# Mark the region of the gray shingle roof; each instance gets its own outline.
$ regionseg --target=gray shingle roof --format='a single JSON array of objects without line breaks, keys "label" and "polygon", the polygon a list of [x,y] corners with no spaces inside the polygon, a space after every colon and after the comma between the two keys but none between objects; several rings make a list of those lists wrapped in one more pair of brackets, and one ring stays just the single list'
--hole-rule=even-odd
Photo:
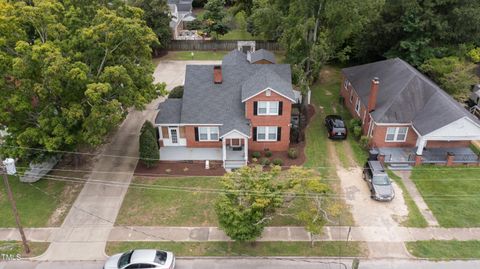
[{"label": "gray shingle roof", "polygon": [[222,65],[233,65],[244,64],[248,64],[247,57],[248,56],[244,53],[238,50],[232,50],[226,55],[224,57],[222,61]]},{"label": "gray shingle roof", "polygon": [[292,100],[296,100],[291,83],[286,81],[277,73],[270,68],[269,69],[269,65],[261,65],[261,69],[260,69],[250,78],[243,83],[242,88],[242,101],[243,101],[256,95],[260,92],[269,87],[273,89],[282,95]]},{"label": "gray shingle roof", "polygon": [[180,117],[182,106],[182,99],[168,99],[158,105],[158,111],[155,121],[156,124],[160,124],[179,123],[180,121]]},{"label": "gray shingle roof", "polygon": [[254,95],[267,87],[270,87],[295,101],[295,97],[291,84],[291,65],[285,64],[260,65],[249,64],[244,53],[237,51],[232,51],[223,59],[222,70],[223,81],[220,85],[213,82],[213,71],[214,65],[187,65],[185,76],[184,93],[182,99],[168,99],[159,106],[160,111],[157,116],[156,123],[202,124],[220,124],[220,136],[233,130],[237,130],[250,137],[250,122],[245,117],[245,106],[242,102],[242,96]]},{"label": "gray shingle roof", "polygon": [[254,63],[261,60],[266,60],[272,63],[276,63],[276,61],[274,53],[271,52],[263,49],[259,49],[261,50],[256,50],[255,52],[251,53],[251,58],[250,62]]},{"label": "gray shingle roof", "polygon": [[461,118],[468,117],[478,124],[480,124],[478,120],[438,86],[424,75],[404,61],[397,58],[342,69],[343,73],[358,93],[362,103],[367,105],[371,82],[374,77],[378,77],[380,81],[379,90],[377,97],[376,109],[371,114],[375,121],[381,123],[412,123],[416,130],[422,135],[428,134]]}]

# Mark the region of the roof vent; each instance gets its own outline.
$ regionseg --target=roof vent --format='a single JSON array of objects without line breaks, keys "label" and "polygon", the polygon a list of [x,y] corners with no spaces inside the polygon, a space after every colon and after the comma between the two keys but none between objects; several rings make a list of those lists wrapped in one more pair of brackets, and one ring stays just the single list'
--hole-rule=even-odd
[{"label": "roof vent", "polygon": [[221,84],[223,81],[222,73],[222,69],[221,65],[215,65],[214,68],[214,83],[217,84]]}]

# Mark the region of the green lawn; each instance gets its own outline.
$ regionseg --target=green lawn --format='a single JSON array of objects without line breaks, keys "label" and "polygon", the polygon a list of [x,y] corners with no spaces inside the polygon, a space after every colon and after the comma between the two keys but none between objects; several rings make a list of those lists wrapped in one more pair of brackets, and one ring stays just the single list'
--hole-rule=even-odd
[{"label": "green lawn", "polygon": [[313,248],[309,242],[257,242],[254,244],[247,242],[152,242],[108,242],[105,252],[109,255],[126,251],[131,249],[142,248],[165,249],[173,252],[178,256],[325,256],[334,257],[338,256],[349,257],[355,257],[366,256],[366,248],[364,244],[360,242],[332,242],[325,241],[321,242],[316,242]]},{"label": "green lawn", "polygon": [[[10,176],[9,180],[23,226],[30,227],[58,226],[62,223],[64,218],[80,189],[78,184],[42,179],[38,182],[29,184],[20,182],[18,178]],[[12,209],[6,193],[5,187],[2,180],[0,188],[0,227],[17,227],[12,213]]]},{"label": "green lawn", "polygon": [[409,252],[414,256],[419,258],[423,258],[439,260],[458,259],[480,259],[480,241],[476,240],[467,241],[447,240],[430,240],[428,241],[423,241],[407,242],[406,245]]},{"label": "green lawn", "polygon": [[387,170],[389,177],[394,180],[402,190],[404,199],[406,204],[408,208],[408,214],[407,218],[402,223],[403,226],[408,227],[416,227],[423,228],[428,226],[428,224],[410,195],[407,190],[401,178],[389,170]]},{"label": "green lawn", "polygon": [[[48,247],[50,243],[42,242],[28,242],[28,244],[30,248],[30,253],[26,254],[24,251],[22,242],[16,241],[0,241],[0,254],[8,255],[10,257],[15,257],[18,255],[22,258],[33,257],[38,256],[44,253]],[[2,258],[0,255],[0,262]]]},{"label": "green lawn", "polygon": [[203,189],[211,188],[216,189],[221,188],[219,177],[187,177],[183,178],[162,178],[153,180],[149,179],[135,178],[132,183],[145,184],[154,188],[169,187],[169,189],[151,189],[130,187],[125,198],[121,209],[116,221],[117,225],[164,226],[218,226],[217,219],[214,210],[214,202],[217,195],[212,193],[206,193],[202,191],[197,192],[172,190],[171,187],[188,187]]},{"label": "green lawn", "polygon": [[435,216],[442,227],[476,227],[480,226],[480,216],[476,209],[480,204],[480,195],[478,194],[480,189],[480,168],[476,167],[455,167],[427,166],[414,167],[412,174],[412,179],[428,206]]}]

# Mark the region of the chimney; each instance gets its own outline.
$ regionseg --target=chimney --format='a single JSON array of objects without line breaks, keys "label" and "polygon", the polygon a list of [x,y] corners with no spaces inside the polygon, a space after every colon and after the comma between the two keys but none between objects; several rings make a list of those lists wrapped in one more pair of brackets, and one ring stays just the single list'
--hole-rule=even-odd
[{"label": "chimney", "polygon": [[214,68],[214,83],[217,84],[221,84],[223,80],[222,73],[222,69],[221,65],[215,65]]},{"label": "chimney", "polygon": [[371,85],[369,97],[368,106],[367,108],[368,112],[371,112],[375,110],[376,106],[377,97],[379,86],[379,81],[378,77],[374,77],[371,82]]}]

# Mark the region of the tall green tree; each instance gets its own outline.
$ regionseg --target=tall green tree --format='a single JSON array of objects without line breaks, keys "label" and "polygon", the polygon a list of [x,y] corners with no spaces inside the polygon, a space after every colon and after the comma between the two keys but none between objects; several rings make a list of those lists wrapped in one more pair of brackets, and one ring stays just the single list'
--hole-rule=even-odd
[{"label": "tall green tree", "polygon": [[233,172],[225,174],[222,180],[224,193],[220,195],[215,205],[215,209],[217,214],[220,226],[231,239],[238,241],[251,241],[259,237],[270,219],[276,208],[282,204],[283,200],[280,192],[282,185],[274,181],[281,171],[279,167],[274,168],[269,172],[262,171],[262,167],[244,167]]},{"label": "tall green tree", "polygon": [[230,30],[226,23],[225,19],[227,15],[225,9],[225,0],[208,0],[204,7],[205,12],[202,16],[203,22],[202,20],[204,32],[210,35],[214,34],[216,38],[219,35],[224,35]]},{"label": "tall green tree", "polygon": [[[40,148],[48,151],[65,150],[73,150],[79,145],[97,145],[102,143],[104,136],[122,121],[129,107],[141,108],[156,96],[159,88],[153,85],[150,45],[157,43],[155,35],[142,19],[142,10],[114,1],[109,4],[98,1],[74,1],[42,0],[9,2],[0,0],[0,82],[2,97],[0,101],[0,125],[8,128],[8,135],[1,150],[4,155],[15,157],[25,157],[33,159],[41,159],[51,154],[27,149]],[[88,3],[94,7],[88,8]]]},{"label": "tall green tree", "polygon": [[424,1],[410,0],[387,0],[378,18],[372,21],[367,28],[364,35],[360,35],[358,45],[356,49],[360,60],[367,61],[385,57],[400,57],[417,67],[427,59],[452,55],[452,51],[456,50],[459,44],[479,44],[480,36],[478,25],[480,25],[480,18],[478,14],[480,10],[480,2],[464,0],[428,0]]},{"label": "tall green tree", "polygon": [[159,43],[155,46],[159,48],[164,48],[172,38],[172,34],[171,29],[169,25],[171,19],[168,6],[167,1],[163,0],[130,0],[130,3],[134,6],[142,9],[144,12],[143,18],[145,19],[147,24],[154,32],[157,36]]},{"label": "tall green tree", "polygon": [[155,129],[150,121],[146,121],[142,127],[139,139],[139,153],[140,159],[143,164],[149,168],[154,167],[158,164],[159,157],[160,159],[158,143],[156,137],[156,133]]}]

